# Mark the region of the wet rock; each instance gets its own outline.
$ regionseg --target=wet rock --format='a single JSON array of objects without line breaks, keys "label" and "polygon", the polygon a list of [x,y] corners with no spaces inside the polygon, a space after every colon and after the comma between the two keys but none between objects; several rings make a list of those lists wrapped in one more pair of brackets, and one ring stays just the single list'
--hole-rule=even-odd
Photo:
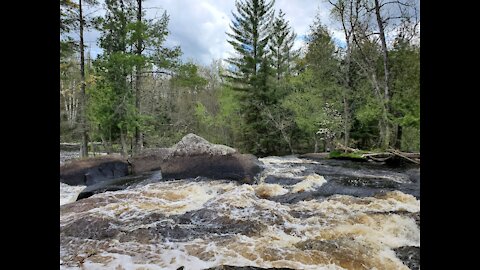
[{"label": "wet rock", "polygon": [[290,186],[290,185],[294,185],[304,180],[301,178],[292,178],[280,177],[272,175],[268,175],[265,179],[264,182],[268,184],[276,184]]},{"label": "wet rock", "polygon": [[91,158],[80,160],[75,160],[60,166],[60,182],[70,185],[84,185],[88,186],[93,185],[108,179],[112,179],[128,175],[129,169],[127,161],[118,156],[105,156],[101,157]]},{"label": "wet rock", "polygon": [[66,214],[69,213],[76,213],[85,212],[90,210],[94,208],[97,208],[102,207],[109,204],[110,203],[114,203],[118,202],[118,199],[110,197],[106,197],[108,198],[90,198],[79,201],[78,201],[60,206],[60,215]]},{"label": "wet rock", "polygon": [[262,170],[261,164],[255,156],[247,154],[240,154],[234,149],[224,145],[213,144],[194,134],[188,134],[180,140],[177,144],[170,148],[162,148],[155,150],[151,150],[129,160],[132,165],[132,169],[135,174],[142,173],[148,171],[161,169],[163,179],[175,179],[194,178],[200,176],[212,179],[228,179],[250,184],[254,182],[254,176]]},{"label": "wet rock", "polygon": [[408,217],[409,217],[415,220],[415,222],[420,229],[420,211],[418,212],[412,212],[404,211],[400,210],[402,211],[391,211],[388,213],[402,215]]},{"label": "wet rock", "polygon": [[87,216],[78,219],[60,228],[60,235],[86,239],[101,240],[114,238],[119,232],[115,225],[118,225],[116,220],[102,217]]},{"label": "wet rock", "polygon": [[199,210],[188,212],[182,215],[173,216],[157,224],[153,229],[155,234],[172,241],[190,241],[197,238],[214,237],[240,234],[248,236],[260,233],[264,229],[266,228],[266,225],[256,221],[248,220],[238,220],[219,214],[217,211],[203,208]]},{"label": "wet rock", "polygon": [[162,164],[162,174],[165,179],[181,179],[201,176],[213,179],[228,179],[250,184],[254,183],[254,176],[260,172],[261,170],[260,164],[255,156],[247,154],[237,154],[221,156],[202,155],[182,156],[174,156]]},{"label": "wet rock", "polygon": [[292,270],[294,269],[288,268],[265,268],[250,266],[237,266],[221,265],[223,266],[210,267],[212,268],[204,269],[205,270]]},{"label": "wet rock", "polygon": [[81,191],[76,200],[87,198],[95,194],[102,193],[108,191],[116,191],[125,189],[130,186],[134,184],[142,181],[146,179],[150,175],[146,174],[147,175],[131,176],[127,176],[119,178],[112,179],[108,179],[90,186]]},{"label": "wet rock", "polygon": [[420,249],[419,247],[409,246],[405,246],[393,250],[395,251],[397,257],[407,266],[412,270],[419,270],[420,268]]}]

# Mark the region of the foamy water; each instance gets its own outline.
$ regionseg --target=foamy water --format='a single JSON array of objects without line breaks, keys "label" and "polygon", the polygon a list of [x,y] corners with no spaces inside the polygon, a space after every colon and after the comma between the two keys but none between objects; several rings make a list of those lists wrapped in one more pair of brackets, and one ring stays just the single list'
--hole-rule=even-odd
[{"label": "foamy water", "polygon": [[63,204],[71,203],[76,201],[78,196],[83,189],[87,187],[85,186],[71,186],[60,182],[60,205],[65,205]]},{"label": "foamy water", "polygon": [[404,246],[420,246],[420,229],[411,215],[420,212],[420,200],[399,191],[393,191],[371,197],[362,198],[336,194],[327,198],[302,201],[290,204],[273,201],[273,197],[299,194],[318,189],[327,182],[323,176],[305,171],[302,165],[313,161],[292,158],[269,157],[261,160],[268,166],[260,177],[263,180],[270,176],[280,177],[287,174],[298,180],[296,184],[273,184],[260,181],[258,185],[242,185],[235,182],[221,181],[193,181],[181,180],[154,183],[126,190],[102,193],[80,201],[62,206],[60,215],[61,237],[60,263],[61,269],[176,269],[182,266],[187,270],[207,268],[222,265],[269,267],[301,269],[408,269],[396,255],[393,249]]}]

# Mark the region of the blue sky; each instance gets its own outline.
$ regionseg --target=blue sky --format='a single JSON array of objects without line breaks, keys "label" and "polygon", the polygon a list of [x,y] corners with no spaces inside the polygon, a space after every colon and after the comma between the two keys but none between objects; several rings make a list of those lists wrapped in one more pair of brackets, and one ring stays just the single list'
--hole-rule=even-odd
[{"label": "blue sky", "polygon": [[[165,43],[167,47],[178,45],[182,48],[182,60],[193,60],[200,64],[208,65],[214,59],[229,57],[233,51],[231,45],[227,43],[227,36],[225,32],[229,31],[232,18],[232,11],[235,12],[235,1],[231,0],[146,0],[143,4],[147,12],[146,16],[150,18],[159,17],[165,9],[170,16],[169,29],[170,33]],[[319,12],[322,23],[327,25],[337,43],[344,40],[343,35],[338,26],[334,25],[330,17],[330,7],[327,1],[321,0],[276,0],[274,7],[278,13],[280,8],[285,12],[285,17],[299,37],[306,35],[310,26]],[[102,52],[96,43],[99,33],[95,31],[91,31],[85,34],[86,45],[90,47],[91,53],[93,57]],[[299,48],[304,42],[302,38],[297,38],[295,47]],[[102,14],[103,10],[99,10],[96,14]]]}]

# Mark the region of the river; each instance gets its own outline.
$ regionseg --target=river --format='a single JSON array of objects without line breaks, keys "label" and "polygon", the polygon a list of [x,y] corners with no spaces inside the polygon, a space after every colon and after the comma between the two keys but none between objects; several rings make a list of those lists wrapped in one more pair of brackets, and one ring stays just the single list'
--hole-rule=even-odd
[{"label": "river", "polygon": [[257,183],[253,185],[240,184],[236,182],[199,178],[170,181],[162,181],[157,172],[142,182],[124,190],[103,193],[72,203],[83,187],[72,187],[61,183],[60,232],[60,269],[179,269],[207,269],[222,265],[301,269],[419,269],[420,248],[420,170],[419,166],[397,167],[340,160],[313,160],[287,156],[260,158],[266,168],[257,178]]}]

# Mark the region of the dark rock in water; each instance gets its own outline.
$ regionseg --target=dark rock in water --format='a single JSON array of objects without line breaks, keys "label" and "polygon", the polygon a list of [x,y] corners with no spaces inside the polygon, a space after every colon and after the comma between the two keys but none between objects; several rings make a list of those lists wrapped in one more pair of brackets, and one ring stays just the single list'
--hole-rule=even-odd
[{"label": "dark rock in water", "polygon": [[[258,233],[258,232],[266,229],[266,225],[259,222],[254,222],[247,220],[238,220],[232,219],[227,216],[220,215],[217,211],[203,208],[199,210],[193,211],[180,215],[170,216],[170,218],[161,223],[157,223],[157,225],[148,229],[151,230],[151,234],[171,241],[191,241],[196,238],[215,237],[221,236],[226,237],[233,236],[239,234],[250,236]],[[158,216],[151,217],[148,215],[143,218],[155,220]]]},{"label": "dark rock in water", "polygon": [[151,150],[129,160],[132,165],[132,170],[136,174],[148,171],[161,169],[163,179],[175,179],[192,178],[200,176],[215,179],[229,179],[247,183],[253,183],[255,175],[259,173],[262,169],[261,164],[255,156],[247,154],[240,154],[235,149],[222,145],[213,144],[194,134],[189,134],[184,137],[177,144],[170,148],[162,148],[155,150]]},{"label": "dark rock in water", "polygon": [[86,216],[75,221],[63,227],[60,231],[61,235],[87,239],[101,240],[114,238],[119,232],[115,225],[118,223],[115,219],[95,217],[91,216]]},{"label": "dark rock in water", "polygon": [[60,182],[70,185],[83,185],[90,186],[108,179],[116,178],[128,175],[129,171],[129,166],[126,160],[117,156],[105,156],[99,157],[72,161],[64,165],[60,166]]},{"label": "dark rock in water", "polygon": [[294,269],[288,268],[265,268],[250,266],[237,266],[221,265],[223,266],[210,267],[212,268],[204,269],[205,270],[292,270]]},{"label": "dark rock in water", "polygon": [[407,266],[412,270],[419,270],[420,268],[420,249],[419,247],[409,246],[405,246],[393,250],[395,251],[397,257]]},{"label": "dark rock in water", "polygon": [[269,175],[265,178],[264,182],[268,184],[277,184],[289,186],[294,185],[304,180],[300,178],[291,178],[279,177],[271,175]]},{"label": "dark rock in water", "polygon": [[252,155],[244,154],[232,154],[234,155],[216,156],[205,155],[189,156],[176,156],[171,158],[162,164],[162,174],[165,179],[178,179],[189,178],[199,176],[207,177],[213,179],[229,179],[251,184],[254,183],[254,176],[260,172],[261,168],[256,157]]},{"label": "dark rock in water", "polygon": [[65,213],[74,213],[85,212],[90,210],[94,208],[104,207],[104,206],[109,204],[118,202],[118,199],[110,197],[108,198],[90,198],[72,203],[67,204],[63,205],[60,206],[60,215],[63,215]]},{"label": "dark rock in water", "polygon": [[78,195],[77,200],[87,198],[93,195],[98,193],[102,193],[108,191],[114,191],[121,190],[125,189],[135,183],[141,182],[142,181],[149,177],[149,175],[141,175],[137,176],[128,176],[119,178],[111,179],[107,179],[103,181],[87,187]]}]

